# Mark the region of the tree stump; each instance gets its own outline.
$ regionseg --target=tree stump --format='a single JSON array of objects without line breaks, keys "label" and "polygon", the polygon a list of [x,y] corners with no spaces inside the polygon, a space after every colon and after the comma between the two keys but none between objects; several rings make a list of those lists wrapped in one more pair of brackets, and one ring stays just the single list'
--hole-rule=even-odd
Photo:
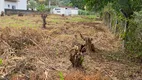
[{"label": "tree stump", "polygon": [[94,46],[94,44],[92,44],[92,40],[94,39],[91,38],[83,37],[82,33],[81,35],[80,33],[81,38],[85,41],[85,44],[77,44],[72,48],[70,52],[71,52],[70,56],[70,60],[72,64],[73,67],[77,68],[81,68],[82,66],[82,64],[84,60],[84,56],[87,54],[91,54],[92,52],[96,52],[95,48],[96,49]]},{"label": "tree stump", "polygon": [[47,14],[41,14],[41,17],[43,21],[43,26],[41,27],[46,28],[46,24],[48,24],[46,22]]},{"label": "tree stump", "polygon": [[75,46],[72,53],[70,55],[70,60],[72,64],[73,67],[77,68],[81,68],[84,60],[84,54],[86,53],[86,49],[84,45],[79,45],[81,46]]},{"label": "tree stump", "polygon": [[18,13],[19,18],[21,16],[23,16],[23,13]]},{"label": "tree stump", "polygon": [[66,16],[64,15],[66,14],[62,14],[62,17]]},{"label": "tree stump", "polygon": [[85,42],[86,50],[89,55],[91,52],[96,52],[96,49],[93,43],[92,44],[93,39],[92,38],[84,37],[83,36],[80,32],[81,39],[82,38]]},{"label": "tree stump", "polygon": [[4,16],[4,11],[1,11],[1,16]]},{"label": "tree stump", "polygon": [[80,53],[76,50],[75,49],[75,53],[70,55],[70,60],[72,64],[73,67],[78,68],[82,67],[83,59],[84,61],[84,55],[83,57],[82,53]]}]

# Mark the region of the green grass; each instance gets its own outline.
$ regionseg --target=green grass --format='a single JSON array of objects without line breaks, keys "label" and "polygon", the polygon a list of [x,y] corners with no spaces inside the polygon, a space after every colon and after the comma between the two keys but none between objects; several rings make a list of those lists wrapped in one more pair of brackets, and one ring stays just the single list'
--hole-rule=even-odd
[{"label": "green grass", "polygon": [[2,59],[0,59],[0,65],[2,65]]},{"label": "green grass", "polygon": [[[42,20],[40,16],[34,16],[36,17],[31,16],[27,16],[19,17],[15,15],[13,16],[8,16],[0,17],[0,27],[32,27],[36,28],[37,27],[41,27],[42,25]],[[95,15],[91,15],[79,16],[81,15],[75,16],[64,16],[64,17],[57,15],[49,15],[46,20],[48,22],[46,23],[57,24],[55,23],[63,24],[65,22],[90,22],[95,21],[96,16]]]},{"label": "green grass", "polygon": [[95,15],[89,15],[85,16],[89,18],[87,19],[96,19],[97,16]]},{"label": "green grass", "polygon": [[86,15],[84,16],[77,16],[69,18],[69,21],[72,22],[91,22],[95,21],[96,17],[95,15]]},{"label": "green grass", "polygon": [[43,23],[41,22],[37,23],[36,20],[40,20],[41,21],[40,17],[36,17],[28,16],[20,17],[13,15],[15,16],[8,16],[0,17],[0,26],[3,27],[38,27]]},{"label": "green grass", "polygon": [[59,72],[60,80],[64,80],[64,77],[62,72]]}]

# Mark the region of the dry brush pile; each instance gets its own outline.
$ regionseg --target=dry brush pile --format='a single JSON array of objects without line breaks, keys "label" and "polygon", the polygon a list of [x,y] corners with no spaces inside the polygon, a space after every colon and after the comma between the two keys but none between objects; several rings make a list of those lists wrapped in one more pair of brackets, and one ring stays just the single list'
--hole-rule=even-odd
[{"label": "dry brush pile", "polygon": [[[58,73],[59,71],[63,71],[66,75],[69,71],[68,69],[71,65],[71,63],[69,60],[70,51],[73,47],[79,43],[75,40],[78,40],[73,36],[75,35],[67,35],[63,34],[64,29],[63,31],[62,31],[54,29],[50,31],[51,30],[45,30],[38,28],[23,28],[25,27],[19,28],[14,28],[7,27],[5,28],[1,28],[0,35],[0,58],[1,58],[3,62],[1,66],[0,67],[0,74],[1,78],[6,78],[14,80],[26,79],[35,80],[42,80],[47,79],[54,80],[59,78]],[[86,44],[82,43],[80,45],[82,44],[82,46]],[[65,39],[68,38],[68,40]],[[58,34],[58,38],[57,36]]]},{"label": "dry brush pile", "polygon": [[42,33],[39,31],[35,29],[25,28],[18,28],[20,29],[14,28],[10,28],[9,27],[1,29],[0,36],[0,57],[3,61],[3,63],[1,67],[0,72],[1,76],[6,77],[11,77],[13,74],[18,73],[22,71],[26,72],[26,68],[28,70],[36,70],[36,64],[33,64],[29,61],[33,61],[32,60],[31,56],[33,57],[35,57],[31,55],[32,56],[27,55],[26,50],[31,47],[33,46],[37,46],[41,41],[43,37]]}]

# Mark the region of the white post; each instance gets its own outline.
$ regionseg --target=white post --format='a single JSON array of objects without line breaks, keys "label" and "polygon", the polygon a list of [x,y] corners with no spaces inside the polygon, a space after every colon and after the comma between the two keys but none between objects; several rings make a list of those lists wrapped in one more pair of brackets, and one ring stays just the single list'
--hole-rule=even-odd
[{"label": "white post", "polygon": [[3,10],[4,12],[4,0],[0,0],[0,15]]},{"label": "white post", "polygon": [[[125,20],[125,24],[124,29],[125,38],[127,37],[127,32],[126,34],[127,28],[127,20]],[[127,46],[125,46],[126,42],[126,39],[125,40],[124,38],[122,47],[123,51],[125,51],[125,47]]]},{"label": "white post", "polygon": [[49,0],[48,6],[50,9],[51,5],[51,0]]}]

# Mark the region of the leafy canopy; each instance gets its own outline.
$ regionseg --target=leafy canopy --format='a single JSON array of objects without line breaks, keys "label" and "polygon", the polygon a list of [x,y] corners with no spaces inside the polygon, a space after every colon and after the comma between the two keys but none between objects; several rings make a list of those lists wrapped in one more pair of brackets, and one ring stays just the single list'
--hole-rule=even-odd
[{"label": "leafy canopy", "polygon": [[142,0],[85,0],[87,9],[90,10],[97,11],[101,11],[108,3],[112,3],[112,4],[113,10],[114,8],[117,12],[121,12],[119,11],[121,10],[125,11],[123,12],[128,14],[127,15],[129,18],[133,13],[135,11],[140,11],[142,7]]}]

